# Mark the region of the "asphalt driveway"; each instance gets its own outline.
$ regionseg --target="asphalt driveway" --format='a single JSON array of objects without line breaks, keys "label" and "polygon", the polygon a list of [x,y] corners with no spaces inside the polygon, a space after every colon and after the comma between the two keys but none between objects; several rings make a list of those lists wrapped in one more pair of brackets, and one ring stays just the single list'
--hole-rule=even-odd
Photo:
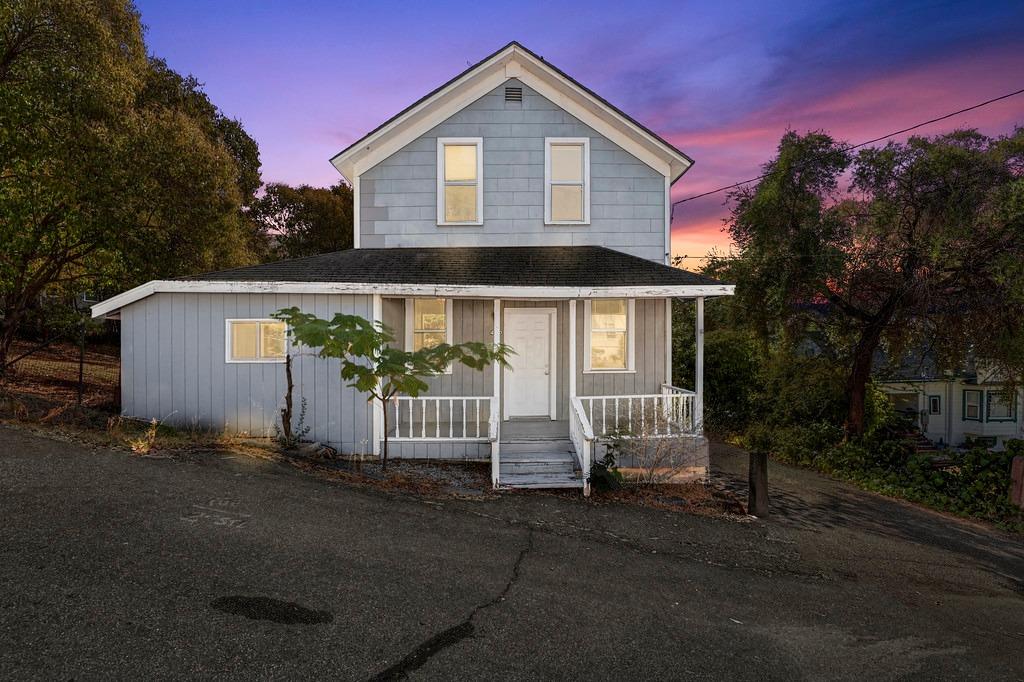
[{"label": "asphalt driveway", "polygon": [[[209,455],[188,460],[145,458],[45,438],[0,427],[0,670],[6,678],[172,677],[261,679],[324,676],[341,679],[729,678],[734,679],[1021,679],[1024,673],[1024,546],[1018,539],[866,494],[806,472],[775,468],[771,477],[779,514],[766,521],[732,521],[588,502],[562,495],[504,495],[500,499],[433,502],[376,493],[321,481],[284,466],[240,457]],[[714,455],[724,479],[743,469],[743,456],[724,448]]]}]

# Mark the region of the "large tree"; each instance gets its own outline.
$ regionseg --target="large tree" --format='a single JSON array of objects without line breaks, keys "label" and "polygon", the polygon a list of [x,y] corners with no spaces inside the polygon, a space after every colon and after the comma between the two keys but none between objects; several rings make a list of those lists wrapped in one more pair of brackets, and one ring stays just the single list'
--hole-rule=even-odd
[{"label": "large tree", "polygon": [[281,183],[268,184],[263,195],[252,205],[251,216],[270,244],[268,256],[272,258],[296,258],[347,249],[353,247],[353,193],[348,185],[340,182],[329,188],[321,188],[304,185],[294,187]]},{"label": "large tree", "polygon": [[103,291],[124,288],[149,279],[254,261],[253,233],[244,212],[259,184],[256,146],[237,122],[220,115],[193,79],[182,78],[146,54],[138,12],[125,0],[15,0],[0,4],[0,373],[5,369],[11,345],[25,317],[43,294],[58,289]]},{"label": "large tree", "polygon": [[824,133],[786,134],[758,186],[737,192],[728,229],[737,246],[739,259],[724,265],[737,283],[738,302],[759,334],[797,339],[811,327],[824,331],[832,349],[847,368],[847,433],[855,437],[864,430],[866,389],[879,349],[885,347],[895,356],[915,344],[932,347],[946,367],[960,366],[969,355],[983,360],[1012,380],[1024,374],[1024,129],[994,140],[971,130],[861,150],[856,154]]}]

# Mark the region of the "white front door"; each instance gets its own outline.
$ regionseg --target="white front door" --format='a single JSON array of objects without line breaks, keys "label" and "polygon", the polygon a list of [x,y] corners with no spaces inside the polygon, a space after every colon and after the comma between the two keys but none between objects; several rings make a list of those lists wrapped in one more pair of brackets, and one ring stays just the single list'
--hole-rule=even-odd
[{"label": "white front door", "polygon": [[509,366],[504,373],[505,417],[526,416],[548,416],[555,419],[553,398],[554,388],[554,308],[506,308],[504,318],[504,343],[512,348],[516,353],[509,358]]}]

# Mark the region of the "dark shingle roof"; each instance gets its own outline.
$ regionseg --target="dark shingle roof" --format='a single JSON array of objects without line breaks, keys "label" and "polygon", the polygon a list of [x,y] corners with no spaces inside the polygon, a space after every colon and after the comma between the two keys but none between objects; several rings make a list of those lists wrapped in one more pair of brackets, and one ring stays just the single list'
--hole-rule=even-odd
[{"label": "dark shingle roof", "polygon": [[344,283],[372,283],[546,287],[677,286],[714,285],[722,283],[704,276],[599,246],[525,246],[518,247],[371,248],[362,248],[190,276],[181,279],[200,281],[333,282]]}]

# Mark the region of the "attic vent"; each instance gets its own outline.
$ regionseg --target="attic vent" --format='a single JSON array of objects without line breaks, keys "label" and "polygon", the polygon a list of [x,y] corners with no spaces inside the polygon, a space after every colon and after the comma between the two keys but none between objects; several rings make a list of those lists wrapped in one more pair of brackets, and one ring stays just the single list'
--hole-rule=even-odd
[{"label": "attic vent", "polygon": [[505,87],[505,102],[522,102],[523,92],[522,87]]}]

